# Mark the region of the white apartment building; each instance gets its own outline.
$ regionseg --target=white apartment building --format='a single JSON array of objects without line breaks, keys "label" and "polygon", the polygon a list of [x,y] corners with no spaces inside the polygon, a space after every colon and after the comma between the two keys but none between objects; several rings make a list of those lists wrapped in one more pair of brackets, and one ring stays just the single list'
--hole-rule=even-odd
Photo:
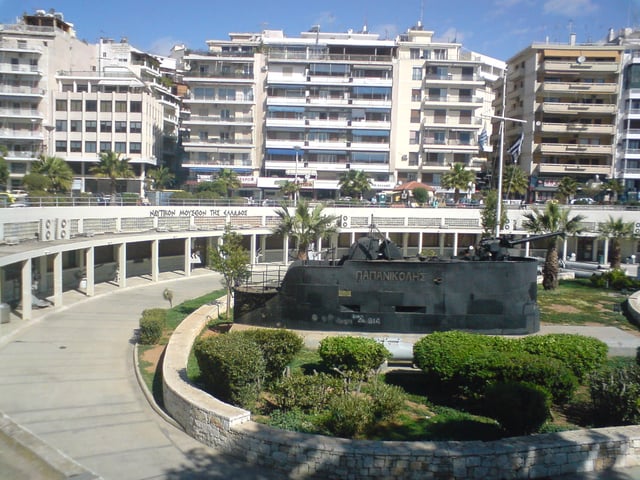
[{"label": "white apartment building", "polygon": [[[524,123],[509,121],[505,122],[504,159],[506,165],[512,161],[506,151],[523,132],[524,138],[518,164],[531,177],[529,201],[554,198],[560,180],[565,176],[571,176],[584,187],[595,187],[608,179],[615,178],[616,129],[621,66],[622,46],[608,42],[581,44],[576,43],[575,35],[571,35],[568,44],[537,43],[520,51],[507,61],[508,67],[505,103],[505,117],[523,120]],[[502,109],[502,79],[496,85],[496,98],[494,106],[498,112]],[[498,120],[494,120],[494,132],[498,131],[497,124]]]},{"label": "white apartment building", "polygon": [[51,92],[56,83],[56,72],[63,70],[75,70],[95,61],[96,48],[77,39],[72,24],[65,22],[61,13],[39,10],[33,15],[25,15],[20,23],[2,25],[0,32],[0,144],[8,150],[5,156],[10,172],[7,189],[20,188],[23,176],[30,172],[30,165],[52,149],[52,132],[54,127],[51,122],[54,103]]},{"label": "white apartment building", "polygon": [[161,164],[163,155],[176,150],[179,109],[179,98],[163,85],[157,59],[134,48],[125,40],[119,42],[103,39],[96,46],[77,39],[72,24],[65,22],[62,13],[38,11],[33,15],[25,15],[17,25],[3,25],[0,35],[0,140],[8,151],[7,157],[11,174],[7,189],[20,188],[22,176],[30,172],[30,165],[42,155],[62,157],[75,173],[73,189],[82,192],[110,192],[107,181],[91,175],[90,167],[98,163],[100,152],[113,151],[129,159],[135,173],[135,179],[120,182],[119,190],[144,194],[145,168]]},{"label": "white apartment building", "polygon": [[415,180],[438,186],[441,175],[450,169],[452,163],[461,163],[475,171],[480,171],[487,159],[487,154],[478,150],[478,138],[483,128],[491,135],[494,93],[491,84],[504,73],[505,62],[476,53],[464,50],[460,43],[435,41],[433,31],[426,30],[419,24],[398,37],[395,63],[392,144],[392,165],[399,183]]}]

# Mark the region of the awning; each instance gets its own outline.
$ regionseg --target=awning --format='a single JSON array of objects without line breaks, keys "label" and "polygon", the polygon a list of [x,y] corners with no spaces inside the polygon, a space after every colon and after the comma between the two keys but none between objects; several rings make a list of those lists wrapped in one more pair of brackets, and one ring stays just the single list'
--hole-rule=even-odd
[{"label": "awning", "polygon": [[300,113],[304,112],[305,108],[304,107],[294,106],[269,106],[267,110],[269,111],[267,112],[300,112]]},{"label": "awning", "polygon": [[295,156],[297,152],[293,149],[267,149],[267,155],[284,155]]}]

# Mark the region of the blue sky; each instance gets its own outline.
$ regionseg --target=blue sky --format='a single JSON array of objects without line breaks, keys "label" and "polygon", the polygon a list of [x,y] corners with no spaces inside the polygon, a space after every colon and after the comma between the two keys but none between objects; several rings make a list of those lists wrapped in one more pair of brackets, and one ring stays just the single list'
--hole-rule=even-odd
[{"label": "blue sky", "polygon": [[207,39],[227,39],[229,32],[256,32],[265,29],[283,29],[287,35],[294,36],[318,24],[322,31],[360,30],[366,23],[370,32],[380,33],[383,38],[393,38],[421,19],[425,28],[434,31],[436,38],[461,42],[466,49],[505,60],[532,43],[546,41],[567,42],[572,29],[580,43],[602,40],[610,28],[634,27],[640,25],[640,0],[489,0],[485,1],[385,0],[327,0],[312,2],[301,0],[263,0],[259,1],[191,0],[180,2],[137,0],[52,0],[43,4],[40,0],[0,0],[0,23],[12,23],[24,12],[32,13],[37,9],[53,9],[64,14],[65,20],[74,23],[79,38],[95,44],[101,36],[116,39],[127,37],[136,48],[166,55],[173,44],[182,43],[194,49],[205,48]]}]

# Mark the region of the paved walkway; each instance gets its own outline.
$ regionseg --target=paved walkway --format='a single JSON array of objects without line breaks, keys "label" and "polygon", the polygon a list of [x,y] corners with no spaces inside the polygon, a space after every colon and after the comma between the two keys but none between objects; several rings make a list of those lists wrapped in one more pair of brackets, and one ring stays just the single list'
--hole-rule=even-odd
[{"label": "paved walkway", "polygon": [[[172,480],[232,478],[237,479],[272,479],[284,477],[262,469],[255,469],[238,460],[227,458],[215,450],[204,446],[164,421],[150,406],[136,381],[133,360],[133,344],[140,314],[145,308],[167,306],[161,292],[168,287],[174,292],[174,305],[220,287],[219,275],[200,268],[189,278],[165,272],[157,285],[143,278],[129,278],[127,289],[119,290],[115,285],[105,284],[96,285],[96,296],[90,299],[75,291],[64,292],[64,307],[34,310],[34,319],[26,323],[13,315],[9,324],[0,324],[0,411],[52,447],[106,480],[168,479]],[[610,327],[577,328],[577,333],[597,336],[622,353],[631,355],[640,344],[640,338]],[[616,472],[569,476],[566,480],[598,479],[623,480],[640,479],[640,467]],[[0,480],[47,478],[28,471],[20,478],[22,468],[11,468],[11,455],[0,456]],[[545,327],[541,333],[565,330],[561,327]],[[6,448],[0,430],[0,453]],[[96,478],[87,473],[74,479]],[[13,458],[22,463],[25,457],[16,454]]]}]

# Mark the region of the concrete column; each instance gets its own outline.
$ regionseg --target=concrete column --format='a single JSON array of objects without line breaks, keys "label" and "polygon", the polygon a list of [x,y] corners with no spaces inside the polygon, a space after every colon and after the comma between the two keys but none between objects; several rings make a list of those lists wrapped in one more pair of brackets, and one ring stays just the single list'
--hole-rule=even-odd
[{"label": "concrete column", "polygon": [[32,317],[32,270],[31,259],[22,261],[21,272],[21,289],[22,311],[22,320],[30,320]]},{"label": "concrete column", "polygon": [[192,251],[191,246],[191,238],[184,238],[184,268],[185,276],[189,277],[191,274],[191,255]]},{"label": "concrete column", "polygon": [[423,248],[423,232],[420,232],[418,238],[418,254],[420,254],[422,252]]},{"label": "concrete column", "polygon": [[438,244],[439,255],[440,257],[444,256],[444,246],[445,242],[444,241],[446,233],[439,233],[439,246]]},{"label": "concrete column", "polygon": [[606,237],[604,239],[604,248],[603,255],[604,261],[603,259],[603,264],[606,265],[609,263],[608,258],[609,243],[609,239],[610,238]]},{"label": "concrete column", "polygon": [[402,237],[402,248],[403,256],[408,256],[408,245],[409,233],[405,232],[403,232]]},{"label": "concrete column", "polygon": [[63,278],[62,257],[62,253],[58,252],[58,253],[53,254],[53,265],[54,301],[55,307],[62,306],[63,302]]},{"label": "concrete column", "polygon": [[592,260],[593,262],[597,262],[598,260],[598,239],[597,237],[592,240],[592,246],[593,244],[592,251]]},{"label": "concrete column", "polygon": [[458,238],[459,240],[458,233],[456,232],[454,232],[453,237],[453,252],[452,256],[455,257],[457,257],[458,253]]},{"label": "concrete column", "polygon": [[[530,254],[530,242],[527,242],[523,245],[525,245],[525,256],[529,256]],[[528,233],[524,236],[527,238],[531,237],[530,236],[530,234]]]},{"label": "concrete column", "polygon": [[265,262],[267,261],[266,257],[267,253],[266,248],[266,235],[261,235],[260,238],[260,247],[262,254],[262,261]]},{"label": "concrete column", "polygon": [[282,260],[285,265],[289,263],[288,254],[289,243],[288,240],[288,235],[283,236],[283,258]]},{"label": "concrete column", "polygon": [[39,275],[39,290],[48,291],[49,280],[47,272],[47,261],[48,259],[46,254],[38,258],[39,264],[39,269],[38,267]]},{"label": "concrete column", "polygon": [[151,272],[152,282],[159,282],[159,241],[160,240],[156,239],[151,241],[151,260],[150,258],[151,266]]},{"label": "concrete column", "polygon": [[86,290],[86,295],[90,297],[95,295],[95,247],[90,247],[85,250],[86,262],[86,279],[87,283]]},{"label": "concrete column", "polygon": [[251,234],[250,237],[250,265],[254,265],[259,262],[257,262],[257,241],[256,234]]},{"label": "concrete column", "polygon": [[568,241],[567,237],[565,236],[563,239],[563,246],[562,259],[566,261],[567,259]]},{"label": "concrete column", "polygon": [[119,275],[118,276],[118,284],[120,288],[126,288],[126,274],[127,276],[126,267],[126,243],[122,243],[117,246],[118,251],[118,255],[117,262]]}]

